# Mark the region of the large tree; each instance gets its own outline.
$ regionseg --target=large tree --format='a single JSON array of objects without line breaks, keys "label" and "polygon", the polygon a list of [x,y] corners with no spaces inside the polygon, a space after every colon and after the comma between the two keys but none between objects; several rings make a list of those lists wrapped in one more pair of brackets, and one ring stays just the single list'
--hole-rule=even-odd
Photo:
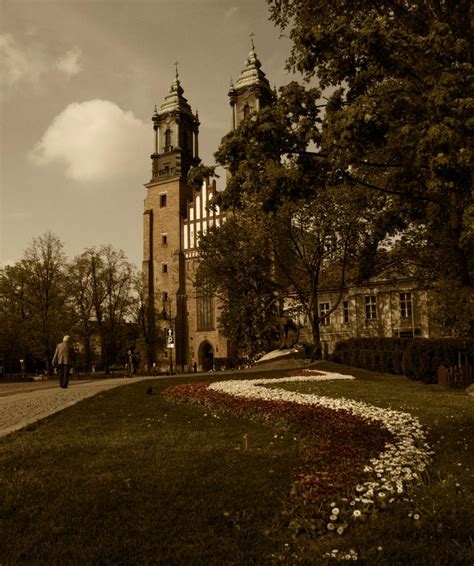
[{"label": "large tree", "polygon": [[78,338],[83,346],[84,350],[84,369],[91,372],[93,360],[93,339],[94,335],[97,331],[97,326],[94,317],[94,293],[92,263],[89,256],[86,252],[79,256],[76,256],[68,267],[67,272],[69,283],[69,300],[74,313],[74,333]]},{"label": "large tree", "polygon": [[244,211],[234,212],[219,228],[215,227],[200,239],[201,263],[197,273],[196,294],[214,294],[218,296],[220,305],[219,323],[239,361],[250,360],[272,348],[275,341],[278,324],[278,307],[277,292],[279,287],[275,281],[275,274],[271,259],[272,255],[272,248],[269,236],[269,226],[261,216],[255,216],[256,210],[249,207]]},{"label": "large tree", "polygon": [[28,316],[25,299],[26,283],[23,271],[19,265],[4,267],[0,273],[0,365],[5,365],[5,371],[9,373],[19,369],[19,360],[26,358],[29,352],[29,337]]},{"label": "large tree", "polygon": [[[269,0],[273,19],[284,31],[289,30],[294,46],[288,67],[299,70],[307,80],[317,81],[318,88],[292,83],[280,89],[272,104],[244,119],[236,130],[225,137],[215,157],[231,173],[226,189],[216,199],[220,206],[233,213],[257,206],[261,213],[279,215],[287,207],[305,203],[301,210],[314,219],[309,230],[296,232],[294,222],[287,223],[286,242],[292,252],[286,256],[297,264],[287,264],[287,274],[293,275],[293,265],[306,265],[314,277],[320,266],[306,262],[293,235],[304,236],[306,250],[318,248],[317,216],[323,229],[326,217],[334,221],[332,238],[338,246],[335,256],[341,257],[350,243],[350,258],[359,264],[358,280],[369,278],[380,265],[380,250],[390,249],[389,262],[397,260],[404,272],[408,265],[428,287],[440,291],[439,298],[440,312],[448,310],[453,298],[445,289],[456,289],[456,296],[467,297],[464,320],[455,322],[458,329],[469,328],[474,255],[472,187],[472,100],[473,82],[470,2],[396,1]],[[345,213],[329,204],[321,214],[321,206],[335,191]],[[306,287],[307,296],[311,296],[312,282],[303,276],[297,281]],[[313,333],[316,343],[318,318],[313,304]],[[348,241],[340,235],[349,234],[351,224],[356,237]],[[337,288],[344,284],[344,268],[339,281],[332,281]],[[327,267],[328,253],[321,265]]]},{"label": "large tree", "polygon": [[277,0],[268,0],[274,22],[289,34],[294,46],[288,67],[299,70],[308,79],[317,78],[319,85],[329,93],[321,133],[320,153],[325,156],[333,183],[356,190],[362,188],[385,199],[377,224],[367,241],[367,260],[373,257],[379,243],[388,235],[396,235],[402,258],[414,262],[431,281],[448,281],[459,289],[472,286],[474,247],[472,232],[473,205],[472,200],[473,57],[472,8],[470,0]]},{"label": "large tree", "polygon": [[[352,264],[351,259],[358,250],[362,225],[361,220],[338,191],[328,188],[319,193],[317,198],[283,202],[272,216],[274,220],[271,234],[278,279],[283,291],[282,296],[291,297],[305,314],[312,332],[312,340],[316,352],[321,352],[320,325],[339,305],[347,280],[347,273]],[[329,279],[335,287],[335,295],[329,311],[320,312],[320,289],[327,284]]]},{"label": "large tree", "polygon": [[[251,211],[264,232],[272,253],[271,261],[278,269],[276,276],[281,302],[290,296],[297,301],[309,322],[315,347],[320,350],[320,335],[319,328],[322,318],[319,313],[318,294],[322,274],[331,268],[332,280],[341,293],[345,283],[348,264],[359,252],[362,236],[372,233],[381,205],[379,194],[368,196],[359,189],[349,193],[346,189],[334,186],[331,169],[325,153],[321,151],[322,104],[318,103],[321,93],[317,88],[308,89],[293,82],[281,89],[271,104],[242,121],[237,129],[225,137],[216,155],[217,161],[231,172],[225,191],[217,195],[216,202],[233,216],[233,222],[237,223]],[[234,239],[240,232],[236,229],[225,232],[218,230],[224,254],[226,235]],[[240,279],[233,277],[231,285],[235,285]],[[256,233],[254,229],[243,233]],[[220,277],[225,279],[225,270]],[[331,308],[337,307],[337,300]]]},{"label": "large tree", "polygon": [[44,362],[48,373],[52,373],[51,362],[56,344],[64,333],[70,331],[71,315],[67,300],[68,296],[67,283],[65,275],[66,259],[61,241],[52,232],[48,232],[34,239],[31,244],[26,250],[22,259],[9,274],[14,276],[14,285],[11,289],[15,293],[10,297],[21,307],[22,329],[24,333],[22,340],[28,340],[27,352],[33,354]]},{"label": "large tree", "polygon": [[[106,373],[108,373],[110,364],[116,362],[121,353],[120,344],[124,338],[126,318],[131,314],[132,298],[133,270],[123,251],[114,249],[111,245],[86,249],[76,261],[76,268],[80,270],[82,278],[81,284],[88,289],[81,291],[77,288],[76,299],[76,307],[80,310],[85,307],[85,315],[93,316],[93,322],[100,336],[102,349],[102,360]],[[85,327],[87,323],[84,317],[82,327],[84,332],[88,332]]]}]

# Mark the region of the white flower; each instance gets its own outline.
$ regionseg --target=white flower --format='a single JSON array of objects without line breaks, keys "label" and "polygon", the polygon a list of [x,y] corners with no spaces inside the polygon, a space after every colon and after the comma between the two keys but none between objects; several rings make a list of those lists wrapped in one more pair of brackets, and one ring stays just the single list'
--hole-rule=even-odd
[{"label": "white flower", "polygon": [[[280,389],[264,387],[268,384],[290,383],[305,381],[352,380],[355,377],[327,372],[316,375],[310,371],[303,370],[300,375],[274,379],[236,380],[212,383],[208,388],[239,397],[272,401],[279,400],[307,405],[314,405],[337,411],[343,410],[366,419],[381,423],[393,436],[393,441],[386,444],[383,452],[376,458],[372,458],[364,468],[364,473],[376,475],[376,480],[355,486],[358,494],[365,492],[368,498],[376,491],[382,500],[387,494],[403,494],[405,485],[419,479],[415,471],[424,471],[431,460],[432,451],[426,441],[426,434],[417,418],[407,413],[373,406],[345,398],[331,398]],[[350,501],[350,506],[355,507],[361,500],[357,496],[354,501]],[[356,508],[353,513],[356,518],[362,514]],[[368,502],[367,498],[363,498],[363,503]]]}]

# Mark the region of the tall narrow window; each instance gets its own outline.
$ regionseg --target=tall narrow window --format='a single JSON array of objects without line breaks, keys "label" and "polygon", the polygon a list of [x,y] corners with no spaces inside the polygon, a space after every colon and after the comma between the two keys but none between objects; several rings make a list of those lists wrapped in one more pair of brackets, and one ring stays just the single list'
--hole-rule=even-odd
[{"label": "tall narrow window", "polygon": [[411,319],[412,315],[412,299],[411,292],[401,292],[400,295],[400,312],[401,318],[406,319]]},{"label": "tall narrow window", "polygon": [[170,312],[171,308],[168,297],[168,292],[163,292],[162,295],[162,315],[164,319],[168,319],[168,315],[170,315],[169,310]]},{"label": "tall narrow window", "polygon": [[168,267],[167,263],[163,263],[161,264],[162,266],[162,273],[168,273]]},{"label": "tall narrow window", "polygon": [[249,116],[250,112],[250,106],[247,104],[246,104],[243,109],[243,114],[244,118],[247,118]]},{"label": "tall narrow window", "polygon": [[330,303],[328,302],[323,302],[325,303],[320,303],[320,309],[321,325],[322,325],[326,326],[330,324],[330,316],[325,316],[326,314],[330,309]]},{"label": "tall narrow window", "polygon": [[172,137],[171,139],[172,134],[170,129],[167,129],[165,133],[165,151],[171,151],[172,147]]},{"label": "tall narrow window", "polygon": [[214,300],[213,296],[209,293],[205,293],[198,295],[196,299],[197,303],[197,330],[210,330],[214,329]]},{"label": "tall narrow window", "polygon": [[166,193],[161,193],[160,196],[160,208],[166,207],[167,203],[167,197]]},{"label": "tall narrow window", "polygon": [[164,232],[161,236],[161,238],[162,242],[161,242],[163,246],[166,246],[168,244],[168,240],[166,232],[165,234]]},{"label": "tall narrow window", "polygon": [[350,320],[349,301],[343,301],[343,323],[345,324],[349,324]]},{"label": "tall narrow window", "polygon": [[369,296],[365,296],[365,306],[366,320],[373,320],[377,319],[377,307],[376,296],[374,295],[367,295]]}]

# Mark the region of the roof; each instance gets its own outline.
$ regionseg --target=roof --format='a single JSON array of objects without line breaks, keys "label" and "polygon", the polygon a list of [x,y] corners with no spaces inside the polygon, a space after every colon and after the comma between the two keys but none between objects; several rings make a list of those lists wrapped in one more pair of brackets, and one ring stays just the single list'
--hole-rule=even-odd
[{"label": "roof", "polygon": [[183,112],[193,116],[192,110],[187,100],[183,95],[184,91],[180,83],[177,69],[176,71],[176,76],[170,87],[169,94],[165,98],[164,102],[162,103],[158,112],[158,116],[174,112]]},{"label": "roof", "polygon": [[271,90],[269,82],[261,68],[261,63],[256,54],[254,45],[252,40],[252,47],[246,61],[246,66],[242,71],[240,76],[232,90],[238,90],[252,86],[261,86],[269,90]]}]

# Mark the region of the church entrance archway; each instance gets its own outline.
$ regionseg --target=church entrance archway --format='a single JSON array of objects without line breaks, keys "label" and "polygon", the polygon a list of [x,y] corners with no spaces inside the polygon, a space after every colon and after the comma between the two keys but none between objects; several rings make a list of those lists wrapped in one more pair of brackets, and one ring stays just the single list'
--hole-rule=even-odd
[{"label": "church entrance archway", "polygon": [[209,342],[204,342],[201,346],[200,364],[202,367],[203,371],[209,371],[213,369],[214,365],[214,350],[212,346]]}]

